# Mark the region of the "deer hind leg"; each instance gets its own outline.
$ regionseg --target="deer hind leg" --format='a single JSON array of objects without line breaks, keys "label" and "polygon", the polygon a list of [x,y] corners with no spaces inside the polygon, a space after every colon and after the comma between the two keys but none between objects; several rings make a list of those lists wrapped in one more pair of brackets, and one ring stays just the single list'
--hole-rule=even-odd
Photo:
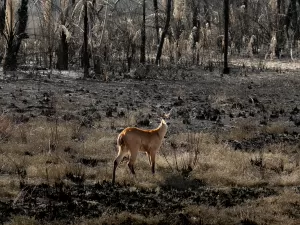
[{"label": "deer hind leg", "polygon": [[150,153],[148,152],[146,152],[146,153],[149,161],[150,167],[152,163],[151,160]]},{"label": "deer hind leg", "polygon": [[152,151],[150,151],[150,156],[151,164],[150,164],[152,169],[152,173],[155,174],[155,162],[156,150]]},{"label": "deer hind leg", "polygon": [[127,151],[125,150],[125,146],[121,147],[123,146],[118,146],[119,150],[118,154],[114,161],[113,176],[112,180],[112,184],[116,183],[115,182],[115,177],[116,169],[118,165],[125,155],[126,155]]},{"label": "deer hind leg", "polygon": [[138,152],[138,150],[134,150],[136,151],[129,151],[131,152],[130,157],[128,164],[128,166],[132,174],[135,175],[134,164],[136,160]]}]

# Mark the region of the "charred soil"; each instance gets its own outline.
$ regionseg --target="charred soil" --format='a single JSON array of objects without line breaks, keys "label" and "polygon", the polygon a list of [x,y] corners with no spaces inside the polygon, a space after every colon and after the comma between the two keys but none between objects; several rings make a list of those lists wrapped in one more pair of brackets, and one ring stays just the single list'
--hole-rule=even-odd
[{"label": "charred soil", "polygon": [[[165,111],[175,108],[176,113],[172,118],[166,141],[170,135],[191,132],[207,132],[219,138],[219,142],[227,144],[237,151],[258,152],[266,146],[280,144],[297,146],[299,142],[300,122],[300,76],[292,72],[279,73],[272,71],[263,72],[255,71],[244,76],[237,72],[224,76],[217,73],[212,73],[196,68],[185,69],[177,68],[154,68],[142,79],[111,77],[110,81],[84,80],[59,74],[53,75],[50,79],[43,75],[28,78],[26,74],[20,75],[18,80],[2,80],[0,84],[0,104],[3,112],[9,115],[15,124],[23,124],[40,117],[51,120],[78,121],[82,127],[93,128],[104,119],[114,120],[125,116],[131,112],[137,112],[141,109],[147,109],[147,113],[139,113],[136,119],[136,125],[149,128],[156,119],[155,115],[158,109]],[[109,181],[95,181],[93,185],[78,181],[73,184],[61,182],[50,184],[44,181],[38,184],[21,183],[18,197],[0,199],[0,223],[8,222],[14,216],[19,215],[32,217],[44,223],[55,221],[71,224],[77,221],[125,212],[150,217],[160,216],[157,223],[164,224],[221,224],[216,222],[208,222],[185,213],[184,209],[191,205],[220,208],[229,208],[272,196],[277,196],[282,187],[265,185],[258,187],[213,187],[200,180],[185,178],[180,180],[188,185],[183,189],[168,185],[167,181],[156,188],[143,188],[124,183],[112,186]],[[82,156],[76,162],[92,169],[107,161]],[[244,217],[240,219],[240,224],[257,224],[253,221]],[[123,127],[116,127],[112,123],[110,127],[116,136]],[[80,142],[84,137],[74,135],[73,139]],[[122,224],[136,224],[129,219]],[[65,153],[72,152],[72,148],[64,148]],[[297,155],[297,151],[290,151],[290,155]],[[28,152],[26,156],[31,157],[34,153]],[[5,136],[1,137],[1,141],[5,142]]]}]

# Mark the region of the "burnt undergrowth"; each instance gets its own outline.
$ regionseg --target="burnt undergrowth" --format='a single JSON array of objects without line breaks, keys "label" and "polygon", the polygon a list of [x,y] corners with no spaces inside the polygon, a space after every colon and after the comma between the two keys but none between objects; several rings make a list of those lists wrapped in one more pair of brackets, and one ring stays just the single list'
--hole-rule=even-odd
[{"label": "burnt undergrowth", "polygon": [[267,146],[269,145],[276,144],[297,145],[299,142],[299,133],[293,134],[286,133],[282,134],[271,134],[263,133],[255,137],[245,140],[238,141],[234,140],[228,140],[227,142],[236,150],[242,150],[250,152],[253,152],[262,149]]},{"label": "burnt undergrowth", "polygon": [[269,196],[276,195],[276,191],[269,188],[261,188],[239,187],[224,190],[220,189],[201,186],[183,189],[177,189],[172,186],[164,185],[155,189],[148,189],[138,188],[125,184],[117,184],[113,187],[110,182],[104,181],[91,185],[69,185],[62,183],[58,183],[54,185],[43,184],[37,185],[26,185],[21,191],[16,199],[6,202],[0,200],[0,222],[3,223],[10,220],[12,216],[19,215],[33,217],[40,221],[63,221],[69,223],[77,219],[84,218],[97,218],[104,214],[116,214],[125,211],[134,214],[139,214],[146,217],[150,216],[161,215],[168,217],[171,215],[176,215],[186,206],[191,204],[196,205],[204,205],[216,207],[231,207],[242,203],[246,201]]}]

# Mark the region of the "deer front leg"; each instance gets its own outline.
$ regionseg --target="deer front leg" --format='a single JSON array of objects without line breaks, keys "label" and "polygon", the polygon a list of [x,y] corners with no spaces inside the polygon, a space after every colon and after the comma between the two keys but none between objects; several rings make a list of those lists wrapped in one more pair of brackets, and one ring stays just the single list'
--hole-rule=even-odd
[{"label": "deer front leg", "polygon": [[155,164],[156,150],[152,151],[150,153],[151,164],[152,174],[155,174]]},{"label": "deer front leg", "polygon": [[128,166],[132,174],[135,175],[134,166],[134,164],[136,160],[138,152],[138,150],[134,151],[131,151],[130,160],[129,158]]}]

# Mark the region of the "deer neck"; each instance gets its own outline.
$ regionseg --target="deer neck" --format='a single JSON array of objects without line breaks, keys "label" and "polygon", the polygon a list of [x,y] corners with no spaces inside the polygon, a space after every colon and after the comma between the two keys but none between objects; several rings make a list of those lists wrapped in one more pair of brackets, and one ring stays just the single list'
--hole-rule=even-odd
[{"label": "deer neck", "polygon": [[167,131],[167,125],[162,123],[161,123],[159,127],[158,132],[159,137],[163,139]]}]

